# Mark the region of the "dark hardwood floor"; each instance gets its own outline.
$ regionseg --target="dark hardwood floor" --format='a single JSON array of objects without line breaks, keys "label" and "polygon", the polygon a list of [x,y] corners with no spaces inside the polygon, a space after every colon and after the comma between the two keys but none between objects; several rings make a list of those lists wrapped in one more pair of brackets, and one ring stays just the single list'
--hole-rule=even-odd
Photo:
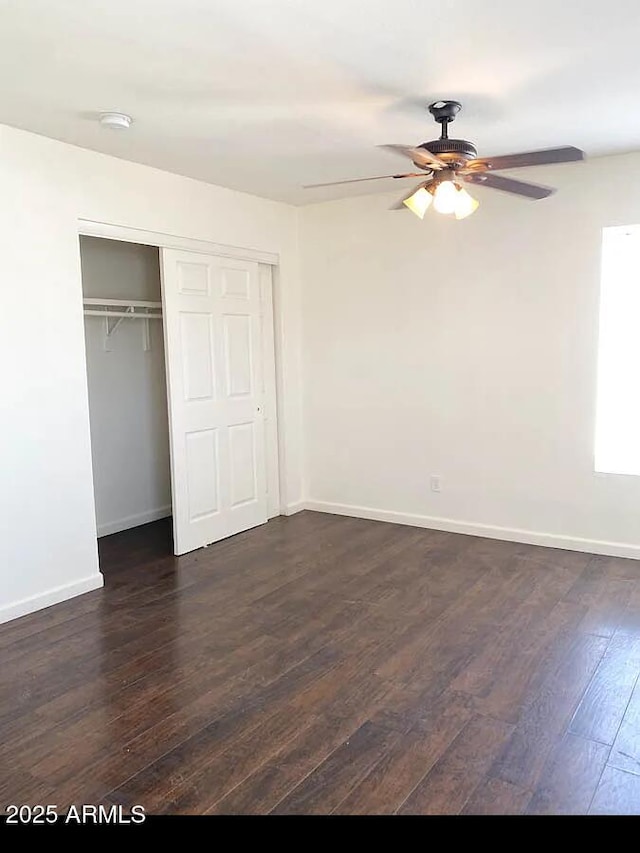
[{"label": "dark hardwood floor", "polygon": [[463,814],[640,813],[640,565],[636,562],[306,512],[271,523],[178,559],[170,556],[169,524],[161,522],[101,540],[105,588],[0,627],[0,803],[111,804],[143,804],[149,813],[340,813]]}]

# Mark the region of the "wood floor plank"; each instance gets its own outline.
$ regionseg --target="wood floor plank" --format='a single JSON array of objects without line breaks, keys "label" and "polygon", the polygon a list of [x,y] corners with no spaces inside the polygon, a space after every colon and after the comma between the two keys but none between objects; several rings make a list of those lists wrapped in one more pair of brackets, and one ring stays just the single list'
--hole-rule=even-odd
[{"label": "wood floor plank", "polygon": [[640,635],[640,576],[634,580],[633,589],[624,609],[621,613],[616,632],[633,636]]},{"label": "wood floor plank", "polygon": [[587,565],[567,594],[567,598],[584,605],[587,610],[580,626],[581,630],[603,636],[612,636],[623,619],[627,605],[634,591],[638,576],[628,571],[627,561],[603,557],[592,557]]},{"label": "wood floor plank", "polygon": [[213,814],[267,814],[273,809],[313,771],[318,767],[362,726],[366,720],[353,721],[341,719],[329,726],[323,717],[313,719],[308,727],[297,733],[272,760],[262,765],[225,794],[205,812]]},{"label": "wood floor plank", "polygon": [[514,731],[492,770],[492,775],[523,788],[534,789],[548,757],[568,724],[574,710],[591,679],[604,653],[608,643],[607,638],[592,635],[576,634],[566,654],[542,684],[539,691],[522,713]]},{"label": "wood floor plank", "polygon": [[486,777],[478,786],[462,811],[466,815],[517,815],[522,814],[531,796],[530,791],[518,787],[503,780],[492,777]]},{"label": "wood floor plank", "polygon": [[272,810],[272,814],[328,814],[339,808],[340,804],[349,794],[367,772],[399,737],[398,733],[370,722],[364,724],[311,773]]},{"label": "wood floor plank", "polygon": [[562,658],[565,650],[570,646],[575,629],[584,615],[584,607],[571,602],[560,601],[547,617],[539,619],[538,629],[513,637],[512,642],[499,664],[489,671],[491,677],[480,695],[476,697],[476,707],[481,713],[515,724],[523,712],[539,692],[547,674],[552,671],[556,662]]},{"label": "wood floor plank", "polygon": [[618,769],[640,774],[640,678],[636,683],[630,700],[628,704],[609,756],[608,763]]},{"label": "wood floor plank", "polygon": [[11,778],[0,781],[0,813],[4,814],[8,805],[28,805],[32,806],[44,804],[57,804],[57,793],[54,787],[35,778],[23,769],[11,774]]},{"label": "wood floor plank", "polygon": [[527,814],[586,814],[597,787],[609,753],[609,746],[567,734],[555,749],[542,773],[540,781],[526,809]]},{"label": "wood floor plank", "polygon": [[[126,754],[130,762],[137,755],[141,736],[175,717],[174,710],[182,701],[189,711],[178,716],[183,725],[179,737],[185,737],[185,724],[200,727],[210,721],[211,711],[224,708],[226,697],[233,693],[236,678],[243,676],[247,665],[235,658],[218,669],[213,668],[205,677],[194,675],[192,679],[178,680],[166,691],[160,691],[154,682],[141,693],[128,691],[108,708],[101,707],[76,717],[44,735],[52,740],[52,748],[42,755],[42,735],[33,742],[23,745],[19,750],[38,776],[51,779],[59,783],[73,775],[77,757],[74,753],[81,736],[83,759],[94,767],[111,758],[114,732],[125,746]],[[256,646],[250,646],[247,651],[257,653]],[[167,741],[163,740],[161,745],[166,746]]]},{"label": "wood floor plank", "polygon": [[481,717],[476,717],[469,722],[434,766],[418,784],[400,807],[397,813],[431,815],[460,813],[477,787],[481,783],[506,740],[512,732],[513,727],[503,722]]},{"label": "wood floor plank", "polygon": [[592,803],[589,810],[589,814],[602,815],[640,815],[640,775],[630,773],[611,767],[605,767]]},{"label": "wood floor plank", "polygon": [[521,690],[526,689],[527,677],[532,669],[537,669],[541,655],[553,641],[558,632],[576,624],[584,616],[584,608],[576,603],[557,601],[553,598],[543,607],[532,605],[529,598],[510,615],[490,643],[480,646],[473,659],[452,682],[452,689],[469,693],[487,700],[488,706],[504,692],[515,689],[514,678],[521,682],[518,686]]},{"label": "wood floor plank", "polygon": [[422,718],[396,740],[347,797],[336,807],[340,814],[393,814],[404,802],[411,792],[434,765],[473,716],[471,704],[462,695],[446,694],[440,696],[435,703],[431,714]]},{"label": "wood floor plank", "polygon": [[[218,716],[212,713],[213,720],[198,726],[196,731],[186,736],[193,729],[179,718],[148,730],[129,746],[122,747],[118,742],[118,749],[113,748],[94,762],[90,760],[80,766],[76,774],[65,773],[64,781],[56,783],[57,801],[66,805],[83,801],[100,802],[114,791],[124,790],[122,797],[116,798],[119,804],[131,804],[127,798],[128,784],[131,779],[136,780],[131,784],[132,794],[152,788],[149,781],[155,778],[156,766],[167,768],[171,765],[174,751],[183,748],[175,757],[174,764],[179,764],[179,760],[191,748],[197,756],[197,760],[203,760],[229,748],[236,738],[241,738],[260,724],[264,718],[263,712],[255,709],[243,710],[237,709]],[[152,791],[148,805],[155,801],[156,792]]]},{"label": "wood floor plank", "polygon": [[602,555],[596,555],[591,558],[591,562],[601,567],[608,578],[615,579],[634,580],[638,580],[638,564],[636,560],[632,559]]},{"label": "wood floor plank", "polygon": [[499,614],[510,613],[514,606],[525,599],[535,584],[535,579],[527,572],[515,569],[504,578],[499,568],[482,577],[463,598],[457,598],[441,615],[427,626],[403,648],[377,670],[381,676],[398,682],[415,686],[423,680],[431,680],[434,672],[445,668],[453,675],[472,658],[477,645],[488,641],[500,618]]},{"label": "wood floor plank", "polygon": [[624,579],[613,578],[607,580],[599,594],[591,601],[587,602],[587,611],[580,625],[580,629],[586,632],[606,636],[613,636],[623,620],[627,612],[627,607],[635,587],[635,581]]},{"label": "wood floor plank", "polygon": [[198,814],[211,808],[222,796],[275,757],[295,737],[313,725],[315,719],[305,714],[284,707],[275,713],[263,715],[267,718],[258,725],[249,729],[242,737],[237,737],[225,750],[223,745],[209,744],[204,748],[196,747],[197,755],[181,746],[126,783],[108,796],[108,802],[129,806],[136,802],[146,802],[155,813],[182,814]]},{"label": "wood floor plank", "polygon": [[[254,693],[250,681],[239,680],[240,693],[236,693],[230,685],[230,700],[217,705],[218,715],[205,705],[202,714],[190,719],[178,714],[158,726],[148,730],[127,744],[125,758],[108,754],[100,765],[87,768],[89,777],[84,783],[94,786],[96,796],[102,796],[115,789],[114,799],[120,804],[139,802],[135,797],[146,796],[151,803],[165,806],[174,788],[174,778],[183,781],[214,760],[221,753],[241,744],[275,714],[282,714],[281,706],[297,690],[322,674],[333,659],[332,653],[321,651],[294,667]],[[77,786],[78,780],[74,777],[63,790],[67,798]],[[289,711],[283,724],[290,725],[291,721],[308,716],[306,710],[297,717]],[[125,785],[118,785],[118,774],[122,773],[123,765],[127,768]],[[213,715],[214,721],[205,723],[206,715]]]},{"label": "wood floor plank", "polygon": [[615,635],[611,640],[600,664],[571,721],[570,731],[585,738],[612,745],[620,727],[640,672],[640,636]]}]

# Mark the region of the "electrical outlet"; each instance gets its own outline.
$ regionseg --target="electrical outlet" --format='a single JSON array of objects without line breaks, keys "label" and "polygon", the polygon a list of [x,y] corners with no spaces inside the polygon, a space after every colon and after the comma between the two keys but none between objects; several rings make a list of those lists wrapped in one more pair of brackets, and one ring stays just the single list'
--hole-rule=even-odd
[{"label": "electrical outlet", "polygon": [[433,492],[440,493],[442,490],[442,479],[440,475],[431,475],[430,480],[431,491]]}]

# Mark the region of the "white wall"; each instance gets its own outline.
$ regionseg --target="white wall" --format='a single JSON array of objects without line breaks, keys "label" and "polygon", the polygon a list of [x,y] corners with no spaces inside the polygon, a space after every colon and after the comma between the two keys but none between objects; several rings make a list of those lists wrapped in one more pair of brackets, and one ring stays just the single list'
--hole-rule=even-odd
[{"label": "white wall", "polygon": [[[85,316],[85,329],[93,474],[98,536],[109,534],[170,515],[171,511],[168,420],[162,322],[149,320],[150,349],[145,351],[143,344],[143,321],[124,320],[111,335],[106,349],[105,318]],[[140,299],[160,302],[161,298],[158,248],[90,237],[80,237],[83,294],[87,297]]]},{"label": "white wall", "polygon": [[[601,227],[640,222],[640,154],[519,172],[521,176],[560,187],[557,196],[535,203],[474,187],[481,204],[477,214],[461,223],[429,212],[422,223],[410,213],[386,210],[403,192],[397,185],[391,193],[305,207],[301,214],[307,491],[310,507],[568,547],[640,557],[640,478],[594,474],[593,467]],[[429,475],[442,476],[442,494],[430,492]]]},{"label": "white wall", "polygon": [[79,236],[83,296],[87,297],[116,299],[120,298],[155,301],[161,302],[159,249],[151,246],[87,236]]},{"label": "white wall", "polygon": [[0,622],[95,587],[102,582],[98,570],[91,465],[77,218],[120,224],[175,235],[280,253],[277,300],[280,361],[281,418],[286,471],[282,487],[287,503],[300,501],[299,283],[296,209],[85,150],[0,125],[0,285],[2,292],[0,319],[0,362],[3,366],[0,423],[1,470],[0,515],[3,527],[0,538]]}]

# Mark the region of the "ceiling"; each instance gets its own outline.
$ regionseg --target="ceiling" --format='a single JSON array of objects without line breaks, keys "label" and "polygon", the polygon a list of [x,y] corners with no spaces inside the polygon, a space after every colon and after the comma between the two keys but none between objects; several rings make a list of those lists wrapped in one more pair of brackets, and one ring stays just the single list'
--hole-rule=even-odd
[{"label": "ceiling", "polygon": [[[384,143],[416,144],[438,135],[425,107],[432,100],[455,97],[465,108],[452,134],[473,140],[484,155],[566,144],[584,148],[590,156],[640,149],[640,64],[637,51],[640,11],[638,0],[540,0],[535,4],[497,0],[267,0],[0,0],[0,122],[220,185],[296,204],[394,188],[392,180],[325,190],[302,190],[303,184],[391,173],[402,168],[402,161],[375,146]],[[128,132],[107,131],[96,123],[98,112],[117,109],[133,115],[134,123]]]}]

